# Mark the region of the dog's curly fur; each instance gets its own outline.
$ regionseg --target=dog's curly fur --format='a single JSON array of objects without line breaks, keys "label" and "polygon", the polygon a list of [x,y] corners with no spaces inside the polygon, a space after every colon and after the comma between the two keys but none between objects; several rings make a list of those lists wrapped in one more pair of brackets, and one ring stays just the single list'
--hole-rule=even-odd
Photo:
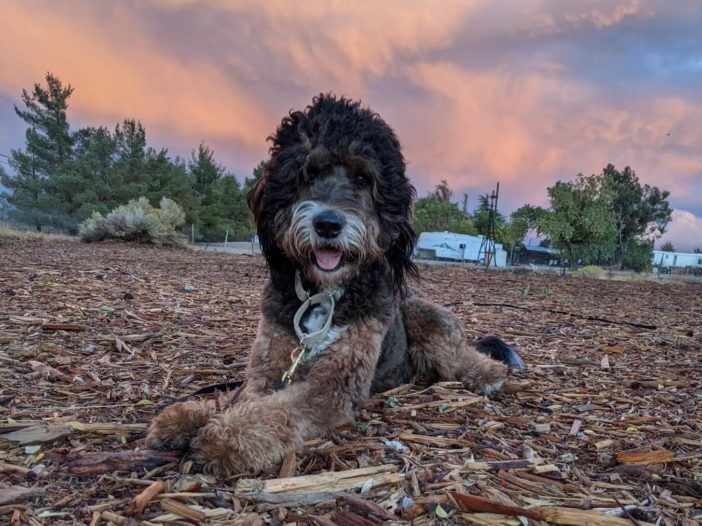
[{"label": "dog's curly fur", "polygon": [[[507,375],[507,365],[524,366],[517,353],[494,337],[482,339],[476,347],[467,342],[460,323],[452,313],[428,301],[416,290],[407,286],[406,277],[418,275],[411,257],[416,239],[410,220],[415,191],[405,174],[405,161],[395,132],[378,116],[355,101],[321,94],[303,111],[294,111],[283,119],[274,136],[263,175],[248,197],[271,276],[263,292],[262,317],[250,357],[245,385],[236,398],[228,394],[218,402],[189,401],[171,406],[152,421],[146,443],[153,448],[190,448],[196,460],[208,471],[224,474],[270,469],[305,441],[353,419],[356,410],[370,394],[392,388],[419,375],[431,381],[458,380],[479,393],[491,394],[499,390]],[[322,341],[310,348],[292,383],[280,391],[273,388],[290,365],[290,353],[298,344],[292,320],[301,303],[295,290],[295,274],[300,274],[302,285],[310,293],[337,288],[342,292],[333,313],[332,326]],[[310,331],[323,313],[314,310],[302,321]]]}]

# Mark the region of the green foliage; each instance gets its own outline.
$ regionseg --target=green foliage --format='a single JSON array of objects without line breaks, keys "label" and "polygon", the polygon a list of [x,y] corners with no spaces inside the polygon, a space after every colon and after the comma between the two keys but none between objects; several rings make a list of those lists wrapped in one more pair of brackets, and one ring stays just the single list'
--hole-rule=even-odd
[{"label": "green foliage", "polygon": [[448,231],[463,234],[474,235],[477,233],[470,219],[461,212],[456,204],[444,201],[433,194],[417,200],[415,204],[413,223],[413,227],[418,234],[422,232],[437,232]]},{"label": "green foliage", "polygon": [[539,220],[546,212],[543,208],[525,204],[510,215],[510,221],[505,225],[506,237],[509,243],[510,248],[517,249],[523,244],[523,241],[529,231],[538,231],[537,225]]},{"label": "green foliage", "polygon": [[630,240],[622,257],[622,267],[637,272],[643,272],[650,271],[652,267],[653,241],[639,241],[635,240]]},{"label": "green foliage", "polygon": [[623,263],[623,257],[636,240],[643,239],[658,238],[663,234],[672,217],[672,210],[668,202],[669,192],[649,185],[641,185],[634,171],[628,165],[621,173],[612,164],[608,164],[602,171],[602,176],[604,183],[611,195],[611,206],[615,217],[617,236],[617,246],[616,255],[618,260],[622,261],[622,267],[627,268]]},{"label": "green foliage", "polygon": [[[482,235],[487,235],[490,212],[490,198],[489,194],[479,195],[479,203],[473,212],[471,219],[478,233]],[[494,215],[494,224],[496,239],[498,241],[503,241],[506,227],[506,222],[504,216],[497,211]]]},{"label": "green foliage", "polygon": [[112,239],[123,241],[171,246],[183,246],[187,239],[175,229],[184,223],[184,212],[175,202],[165,197],[160,200],[160,208],[153,208],[146,197],[140,197],[116,208],[105,216],[96,211],[80,225],[80,238],[86,242],[95,242]]},{"label": "green foliage", "polygon": [[113,133],[106,127],[88,127],[71,132],[67,118],[68,100],[74,89],[64,85],[53,75],[47,73],[45,86],[36,85],[31,93],[22,91],[23,109],[15,108],[17,113],[28,125],[25,149],[12,151],[9,162],[11,169],[9,174],[0,169],[0,181],[9,191],[0,198],[7,202],[9,214],[18,222],[34,226],[38,230],[49,224],[77,234],[80,224],[97,211],[103,216],[115,208],[141,196],[155,207],[164,196],[179,204],[188,224],[194,224],[198,241],[223,241],[228,230],[230,240],[251,238],[255,229],[246,204],[245,194],[262,174],[263,163],[256,168],[252,178],[246,178],[243,189],[233,174],[226,173],[223,167],[217,163],[210,148],[201,143],[187,162],[179,158],[171,158],[166,149],[156,150],[148,146],[145,127],[137,119],[127,119],[116,125]]},{"label": "green foliage", "polygon": [[675,252],[675,249],[671,241],[666,241],[660,246],[660,250],[662,251],[669,252]]},{"label": "green foliage", "polygon": [[567,182],[559,181],[547,190],[550,201],[550,209],[540,215],[536,221],[537,230],[550,238],[553,245],[566,251],[572,268],[576,267],[579,258],[588,260],[609,258],[614,251],[616,240],[616,221],[611,208],[611,196],[602,183],[602,179],[595,176],[586,177],[579,173],[575,181]]},{"label": "green foliage", "polygon": [[435,188],[434,192],[423,198],[418,199],[415,203],[414,215],[412,225],[417,234],[424,232],[438,232],[447,231],[462,234],[473,235],[477,233],[471,221],[470,216],[460,209],[457,204],[450,201],[453,192],[449,187],[446,180],[442,180]]}]

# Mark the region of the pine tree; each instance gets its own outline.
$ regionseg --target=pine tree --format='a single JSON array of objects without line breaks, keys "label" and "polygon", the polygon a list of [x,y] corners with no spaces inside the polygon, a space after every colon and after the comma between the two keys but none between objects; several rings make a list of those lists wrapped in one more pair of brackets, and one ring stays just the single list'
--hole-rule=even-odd
[{"label": "pine tree", "polygon": [[16,216],[21,220],[31,224],[39,230],[53,219],[50,217],[62,208],[53,191],[52,183],[58,183],[58,177],[71,160],[73,140],[67,119],[68,100],[73,92],[73,87],[63,85],[59,79],[50,73],[46,73],[46,87],[36,83],[32,91],[23,90],[21,98],[25,109],[15,106],[15,112],[28,126],[26,133],[26,145],[24,150],[12,150],[9,162],[14,174],[3,174],[1,181],[4,186],[12,190],[12,194],[8,194],[4,197],[10,205],[14,207]]},{"label": "pine tree", "polygon": [[223,240],[226,229],[220,222],[222,215],[222,199],[218,192],[217,183],[224,174],[224,168],[215,161],[213,151],[204,144],[199,144],[197,151],[192,152],[191,159],[188,166],[193,187],[199,203],[196,224],[199,239],[207,241]]},{"label": "pine tree", "polygon": [[120,127],[119,123],[115,128],[114,137],[116,142],[117,156],[115,167],[119,183],[115,193],[118,202],[125,203],[144,194],[146,190],[146,183],[143,172],[145,167],[147,151],[146,132],[140,121],[133,119],[125,119]]},{"label": "pine tree", "polygon": [[119,183],[115,169],[115,164],[117,156],[117,143],[110,131],[104,127],[95,128],[89,127],[81,129],[75,134],[74,161],[75,171],[81,179],[84,188],[78,193],[82,204],[77,212],[79,221],[85,219],[94,211],[98,211],[104,214],[113,209],[120,204],[116,199]]}]

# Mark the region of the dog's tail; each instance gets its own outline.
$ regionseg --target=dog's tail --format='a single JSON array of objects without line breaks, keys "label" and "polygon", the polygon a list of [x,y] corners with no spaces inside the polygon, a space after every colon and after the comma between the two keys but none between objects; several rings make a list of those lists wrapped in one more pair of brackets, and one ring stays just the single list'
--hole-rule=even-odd
[{"label": "dog's tail", "polygon": [[500,339],[494,336],[488,336],[478,340],[475,344],[476,350],[506,364],[513,369],[524,369],[526,365],[523,359],[515,350]]}]

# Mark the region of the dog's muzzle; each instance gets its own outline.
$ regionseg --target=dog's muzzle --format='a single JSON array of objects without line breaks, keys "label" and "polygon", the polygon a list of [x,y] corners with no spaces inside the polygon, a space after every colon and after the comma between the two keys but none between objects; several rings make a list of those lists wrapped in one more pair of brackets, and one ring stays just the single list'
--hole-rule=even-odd
[{"label": "dog's muzzle", "polygon": [[[312,222],[316,234],[322,239],[331,241],[338,237],[343,228],[344,224],[342,215],[335,211],[331,210],[325,210],[315,215]],[[332,271],[339,267],[343,254],[341,250],[331,247],[321,247],[314,250],[315,261],[318,267],[324,271]]]}]

